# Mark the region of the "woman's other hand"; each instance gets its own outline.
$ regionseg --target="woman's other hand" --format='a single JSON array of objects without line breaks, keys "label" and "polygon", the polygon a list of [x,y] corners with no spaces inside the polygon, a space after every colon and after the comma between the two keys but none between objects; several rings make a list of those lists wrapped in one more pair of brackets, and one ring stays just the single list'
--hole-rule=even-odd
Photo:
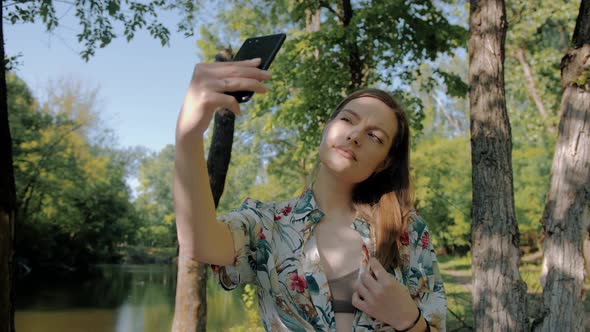
[{"label": "woman's other hand", "polygon": [[389,325],[398,330],[402,330],[412,325],[418,316],[419,312],[416,304],[409,294],[408,290],[386,271],[379,261],[375,258],[371,257],[369,263],[370,268],[373,273],[369,272],[362,272],[360,279],[355,286],[355,291],[353,295],[352,303],[355,307],[376,319]]}]

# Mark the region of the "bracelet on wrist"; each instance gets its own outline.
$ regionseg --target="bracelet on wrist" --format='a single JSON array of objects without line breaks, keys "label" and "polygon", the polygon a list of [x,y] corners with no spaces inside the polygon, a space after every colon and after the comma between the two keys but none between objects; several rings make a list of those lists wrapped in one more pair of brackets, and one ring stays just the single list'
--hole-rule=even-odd
[{"label": "bracelet on wrist", "polygon": [[[411,329],[415,327],[422,317],[422,314],[420,309],[418,306],[418,315],[414,322],[408,327],[402,330],[393,329],[397,332],[407,332],[411,330]],[[429,331],[429,326],[427,329],[427,331]],[[428,326],[428,322],[427,325]]]}]

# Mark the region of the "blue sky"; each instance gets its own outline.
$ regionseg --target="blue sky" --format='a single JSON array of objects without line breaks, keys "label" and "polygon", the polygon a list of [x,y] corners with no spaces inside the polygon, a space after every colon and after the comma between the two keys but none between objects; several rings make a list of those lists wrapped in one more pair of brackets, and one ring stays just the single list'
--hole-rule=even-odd
[{"label": "blue sky", "polygon": [[60,21],[60,25],[53,33],[47,33],[41,24],[25,24],[11,25],[5,22],[5,47],[8,57],[21,53],[16,73],[26,82],[37,96],[42,95],[48,81],[68,77],[80,80],[87,87],[99,86],[99,96],[101,100],[100,115],[106,126],[114,130],[122,147],[141,145],[156,151],[162,149],[165,145],[174,143],[175,122],[182,103],[194,64],[200,61],[196,44],[197,36],[186,38],[180,33],[174,33],[177,18],[170,14],[161,19],[171,30],[170,46],[162,47],[159,41],[154,39],[145,32],[137,33],[134,39],[129,43],[123,38],[118,38],[105,48],[96,50],[95,56],[87,63],[78,55],[83,46],[77,42],[76,37],[79,27],[69,14]]}]

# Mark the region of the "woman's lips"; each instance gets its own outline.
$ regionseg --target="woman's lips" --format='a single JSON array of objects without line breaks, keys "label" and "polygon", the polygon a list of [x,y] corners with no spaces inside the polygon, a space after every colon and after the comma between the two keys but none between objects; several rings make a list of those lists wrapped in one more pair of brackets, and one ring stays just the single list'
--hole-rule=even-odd
[{"label": "woman's lips", "polygon": [[346,149],[335,147],[336,151],[343,156],[348,159],[356,161],[356,156],[355,158],[354,153]]}]

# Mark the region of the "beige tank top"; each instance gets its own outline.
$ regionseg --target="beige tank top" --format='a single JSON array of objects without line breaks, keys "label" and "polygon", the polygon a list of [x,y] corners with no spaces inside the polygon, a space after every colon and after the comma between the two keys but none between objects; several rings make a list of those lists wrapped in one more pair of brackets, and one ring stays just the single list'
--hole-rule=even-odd
[{"label": "beige tank top", "polygon": [[333,302],[333,308],[335,313],[354,313],[356,308],[352,304],[352,298],[354,291],[354,284],[358,277],[359,269],[357,269],[341,277],[334,279],[328,281],[329,286],[332,294]]}]

